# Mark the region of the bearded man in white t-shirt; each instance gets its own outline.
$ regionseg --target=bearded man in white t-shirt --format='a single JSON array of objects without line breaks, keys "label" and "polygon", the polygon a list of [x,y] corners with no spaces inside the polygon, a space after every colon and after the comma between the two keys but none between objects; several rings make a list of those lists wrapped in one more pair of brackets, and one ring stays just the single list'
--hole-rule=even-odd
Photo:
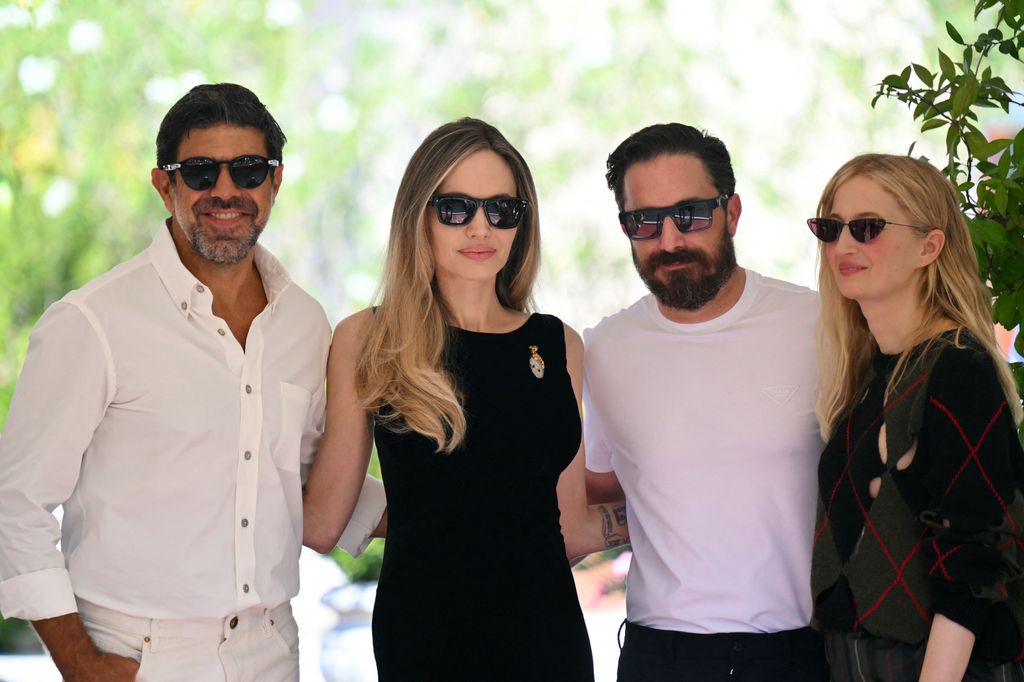
[{"label": "bearded man in white t-shirt", "polygon": [[627,581],[627,616],[618,672],[620,682],[676,680],[770,680],[802,682],[829,678],[820,635],[808,627],[811,614],[809,576],[816,494],[816,468],[822,445],[811,401],[816,377],[813,340],[818,301],[814,292],[737,266],[733,243],[742,208],[728,151],[720,140],[690,126],[674,123],[649,126],[630,136],[609,156],[607,178],[620,210],[619,223],[630,241],[636,269],[651,293],[585,333],[585,427],[588,492],[592,502],[626,498],[633,557]]}]

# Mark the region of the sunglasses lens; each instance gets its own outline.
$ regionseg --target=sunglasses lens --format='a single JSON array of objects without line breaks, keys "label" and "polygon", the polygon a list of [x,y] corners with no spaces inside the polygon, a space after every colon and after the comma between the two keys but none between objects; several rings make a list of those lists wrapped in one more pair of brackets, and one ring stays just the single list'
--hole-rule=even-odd
[{"label": "sunglasses lens", "polygon": [[636,211],[620,214],[620,222],[625,232],[630,239],[637,240],[643,240],[657,237],[660,233],[661,222],[658,217],[646,216],[644,211]]},{"label": "sunglasses lens", "polygon": [[838,220],[822,218],[813,218],[807,220],[807,224],[814,235],[822,242],[829,243],[836,240],[842,228],[842,224]]},{"label": "sunglasses lens", "polygon": [[862,243],[867,243],[878,237],[886,225],[886,220],[879,218],[866,218],[853,220],[848,223],[851,234],[856,240]]},{"label": "sunglasses lens", "polygon": [[709,228],[712,220],[712,213],[715,207],[710,202],[702,202],[698,204],[687,206],[681,206],[679,213],[681,217],[675,221],[679,230],[683,232],[703,230]]},{"label": "sunglasses lens", "polygon": [[197,162],[186,162],[181,165],[180,172],[184,183],[193,190],[203,191],[213,186],[216,182],[219,170],[219,166],[215,163],[211,161],[199,161]]},{"label": "sunglasses lens", "polygon": [[472,218],[476,208],[475,204],[472,204],[464,199],[456,197],[438,198],[436,205],[438,220],[445,225],[456,226],[466,225]]},{"label": "sunglasses lens", "polygon": [[525,207],[525,203],[517,199],[497,199],[485,202],[485,207],[487,218],[490,224],[497,228],[505,229],[517,227],[521,220]]},{"label": "sunglasses lens", "polygon": [[231,177],[237,186],[244,189],[252,189],[262,184],[266,178],[268,173],[269,167],[266,161],[258,157],[239,157],[231,162],[229,168]]}]

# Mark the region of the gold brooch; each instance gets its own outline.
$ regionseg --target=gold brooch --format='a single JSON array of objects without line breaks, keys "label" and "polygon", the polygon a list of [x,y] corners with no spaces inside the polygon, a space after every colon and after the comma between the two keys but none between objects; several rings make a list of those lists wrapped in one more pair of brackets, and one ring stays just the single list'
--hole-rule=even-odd
[{"label": "gold brooch", "polygon": [[529,348],[531,355],[529,362],[530,368],[533,373],[538,379],[544,377],[544,368],[545,366],[543,358],[537,353],[538,347],[532,344]]}]

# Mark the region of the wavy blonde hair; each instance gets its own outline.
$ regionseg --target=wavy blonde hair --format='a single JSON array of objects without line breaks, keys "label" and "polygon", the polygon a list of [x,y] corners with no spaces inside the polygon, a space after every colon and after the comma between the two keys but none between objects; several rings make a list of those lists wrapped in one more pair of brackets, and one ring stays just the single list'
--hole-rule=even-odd
[{"label": "wavy blonde hair", "polygon": [[515,181],[517,196],[528,201],[526,216],[517,230],[506,264],[497,275],[495,291],[502,307],[525,312],[532,307],[532,289],[539,266],[539,223],[535,185],[530,170],[520,154],[495,127],[477,119],[465,118],[445,124],[430,133],[415,151],[401,180],[394,206],[383,278],[377,296],[377,303],[357,365],[357,392],[362,408],[370,410],[389,428],[398,432],[415,431],[437,442],[437,452],[450,453],[463,442],[467,430],[460,389],[446,365],[450,316],[435,279],[435,266],[429,236],[428,201],[456,165],[476,151],[491,150],[506,161]]},{"label": "wavy blonde hair", "polygon": [[[969,331],[980,343],[992,359],[1015,422],[1020,423],[1022,416],[1021,404],[1011,372],[996,343],[990,310],[991,296],[979,277],[978,262],[956,190],[940,172],[926,161],[909,157],[883,154],[863,154],[845,163],[828,182],[819,201],[817,216],[831,216],[837,191],[846,181],[858,176],[870,178],[891,194],[917,225],[928,226],[917,231],[923,235],[935,228],[945,234],[945,243],[938,257],[926,267],[920,286],[919,301],[924,314],[917,335],[899,357],[886,391],[891,391],[912,360],[911,351],[917,345],[935,342],[935,330],[950,321],[961,331]],[[877,347],[857,302],[841,295],[825,254],[823,242],[819,247],[819,288],[821,308],[816,335],[816,347],[820,376],[816,410],[823,438],[829,438],[837,422],[864,393],[871,360]],[[960,344],[959,332],[953,343]]]}]

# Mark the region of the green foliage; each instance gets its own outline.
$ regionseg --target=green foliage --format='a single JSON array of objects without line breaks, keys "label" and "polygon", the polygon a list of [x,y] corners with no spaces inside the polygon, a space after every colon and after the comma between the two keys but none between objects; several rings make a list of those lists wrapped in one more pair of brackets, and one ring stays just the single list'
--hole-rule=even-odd
[{"label": "green foliage", "polygon": [[4,619],[0,616],[0,652],[31,653],[39,653],[43,651],[42,645],[29,625],[25,621],[18,619]]},{"label": "green foliage", "polygon": [[372,541],[364,552],[358,558],[354,558],[343,550],[336,548],[332,550],[331,555],[350,581],[356,582],[361,581],[376,581],[380,575],[385,541],[377,539]]},{"label": "green foliage", "polygon": [[[968,221],[981,272],[993,295],[993,319],[1008,330],[1024,323],[1024,128],[1011,139],[988,139],[979,126],[979,114],[981,109],[1000,109],[1008,115],[1012,106],[1024,106],[1024,97],[992,70],[1001,63],[1018,75],[1024,46],[1024,0],[977,0],[974,16],[976,20],[984,13],[994,25],[969,41],[950,21],[945,23],[946,33],[958,49],[952,56],[939,48],[937,56],[938,71],[934,73],[921,64],[912,64],[899,73],[886,76],[880,83],[873,104],[882,96],[895,98],[912,108],[914,120],[921,120],[921,132],[946,128],[945,145],[947,157],[944,172],[960,192],[961,207]],[[1024,367],[1017,363],[1013,369],[1024,396]],[[1024,355],[1024,333],[1018,333],[1015,350]]]}]

